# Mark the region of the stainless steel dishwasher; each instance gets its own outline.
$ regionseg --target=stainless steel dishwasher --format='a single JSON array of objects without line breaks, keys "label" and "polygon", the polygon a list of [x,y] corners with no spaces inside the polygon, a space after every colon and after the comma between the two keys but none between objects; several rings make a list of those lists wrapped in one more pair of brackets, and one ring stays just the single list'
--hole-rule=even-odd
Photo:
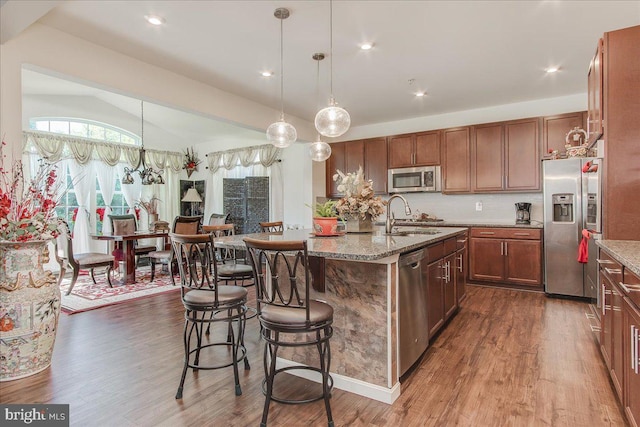
[{"label": "stainless steel dishwasher", "polygon": [[428,326],[427,303],[427,284],[422,282],[421,263],[425,262],[426,252],[422,249],[399,255],[399,299],[398,306],[399,318],[400,366],[400,375],[404,374],[422,354],[427,348],[429,335]]}]

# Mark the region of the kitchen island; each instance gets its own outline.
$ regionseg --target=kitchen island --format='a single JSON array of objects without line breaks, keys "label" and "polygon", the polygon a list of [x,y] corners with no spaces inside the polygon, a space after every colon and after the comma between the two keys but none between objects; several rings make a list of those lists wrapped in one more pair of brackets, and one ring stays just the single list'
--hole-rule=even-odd
[{"label": "kitchen island", "polygon": [[[243,237],[268,240],[307,240],[309,257],[321,260],[321,269],[315,275],[320,275],[324,283],[324,291],[312,290],[312,298],[328,302],[334,309],[334,334],[331,340],[331,372],[335,387],[387,403],[391,403],[400,395],[399,346],[398,320],[402,309],[397,303],[399,298],[399,268],[398,263],[400,255],[445,241],[465,233],[467,228],[442,227],[429,229],[435,234],[401,233],[386,235],[382,228],[371,233],[348,234],[334,237],[316,237],[308,230],[289,230],[278,233],[260,233],[219,238],[215,240],[216,247],[244,248]],[[282,366],[301,364],[318,359],[312,353],[298,348],[280,352],[282,358],[278,361]]]}]

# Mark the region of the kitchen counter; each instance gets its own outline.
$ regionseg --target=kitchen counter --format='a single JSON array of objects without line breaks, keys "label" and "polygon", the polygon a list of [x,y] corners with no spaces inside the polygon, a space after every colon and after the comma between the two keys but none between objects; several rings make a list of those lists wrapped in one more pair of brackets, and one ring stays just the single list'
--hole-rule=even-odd
[{"label": "kitchen counter", "polygon": [[640,276],[640,241],[608,240],[595,240],[596,244],[604,249],[615,259],[635,274]]},{"label": "kitchen counter", "polygon": [[344,235],[332,237],[319,237],[313,235],[311,230],[289,230],[279,233],[259,233],[222,237],[215,240],[216,246],[225,246],[243,250],[244,246],[242,239],[246,237],[265,240],[307,240],[308,255],[331,259],[339,259],[359,261],[373,261],[396,255],[434,243],[438,242],[464,231],[464,228],[447,227],[431,228],[439,234],[418,234],[406,236],[394,235],[384,235],[384,227],[375,227],[374,233],[348,233]]},{"label": "kitchen counter", "polygon": [[[313,285],[310,290],[311,298],[324,301],[333,307],[334,313],[331,362],[330,370],[335,387],[389,404],[397,399],[401,392],[399,358],[400,351],[398,321],[401,311],[407,308],[398,304],[399,286],[399,262],[400,254],[443,241],[465,232],[467,228],[433,228],[438,234],[385,235],[383,227],[375,227],[374,233],[354,233],[333,237],[317,237],[311,234],[311,230],[288,230],[277,233],[259,233],[224,237],[215,239],[215,247],[245,248],[243,237],[267,240],[307,240],[308,254],[318,268],[314,274],[314,282],[324,281],[324,288]],[[281,348],[278,353],[277,367],[317,364],[317,352],[302,348]]]},{"label": "kitchen counter", "polygon": [[446,227],[489,227],[512,228],[541,229],[543,228],[543,223],[533,220],[531,224],[516,224],[514,220],[509,222],[471,221],[460,220],[450,221],[426,221],[406,219],[397,219],[395,223],[396,226],[411,226]]}]

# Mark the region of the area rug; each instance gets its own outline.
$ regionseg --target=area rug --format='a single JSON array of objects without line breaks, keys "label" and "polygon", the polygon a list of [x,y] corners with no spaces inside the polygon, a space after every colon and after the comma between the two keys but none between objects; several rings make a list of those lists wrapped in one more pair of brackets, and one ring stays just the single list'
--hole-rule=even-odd
[{"label": "area rug", "polygon": [[[119,285],[113,282],[113,288],[109,287],[104,272],[96,270],[95,278],[98,284],[94,284],[88,274],[80,275],[70,295],[66,295],[71,282],[71,277],[65,277],[60,285],[62,296],[62,311],[68,314],[73,314],[111,305],[117,304],[136,299],[169,292],[178,292],[181,287],[172,285],[171,278],[164,272],[156,273],[154,281],[150,283],[150,268],[143,268],[136,270],[136,283],[129,285]],[[179,279],[176,275],[176,283],[179,284]]]}]

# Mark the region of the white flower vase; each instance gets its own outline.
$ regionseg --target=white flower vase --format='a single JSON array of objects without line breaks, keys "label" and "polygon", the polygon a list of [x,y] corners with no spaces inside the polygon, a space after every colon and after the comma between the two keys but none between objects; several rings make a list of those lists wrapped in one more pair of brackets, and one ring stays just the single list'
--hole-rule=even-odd
[{"label": "white flower vase", "polygon": [[373,231],[373,222],[370,216],[368,214],[364,220],[361,216],[354,217],[348,216],[346,222],[346,233],[365,233]]},{"label": "white flower vase", "polygon": [[56,278],[51,272],[43,270],[43,265],[48,262],[47,241],[13,242],[0,241],[0,381],[16,380],[35,374],[49,367],[51,363],[60,310],[61,295]]}]

